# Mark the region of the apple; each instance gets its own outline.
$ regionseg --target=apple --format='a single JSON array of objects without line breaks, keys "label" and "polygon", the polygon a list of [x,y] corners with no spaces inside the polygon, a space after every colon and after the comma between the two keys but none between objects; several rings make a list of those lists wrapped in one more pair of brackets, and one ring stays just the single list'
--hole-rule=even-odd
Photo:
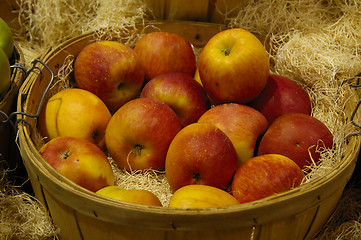
[{"label": "apple", "polygon": [[310,98],[307,92],[299,85],[294,81],[286,77],[278,75],[270,75],[268,78],[267,84],[265,88],[257,98],[250,103],[250,106],[260,111],[267,119],[270,125],[276,118],[282,115],[289,113],[302,113],[306,114],[311,115],[312,105]]},{"label": "apple", "polygon": [[96,194],[109,198],[127,202],[132,203],[150,206],[162,206],[162,205],[158,197],[153,193],[147,190],[143,189],[126,189],[119,186],[107,186],[97,191]]},{"label": "apple", "polygon": [[6,55],[2,49],[0,47],[0,95],[6,93],[9,88],[11,84],[11,75],[10,64],[8,59]]},{"label": "apple", "polygon": [[180,188],[176,191],[174,193],[170,199],[168,207],[171,208],[181,208],[185,209],[194,208],[204,208],[221,207],[235,205],[239,204],[238,200],[233,196],[229,193],[221,189],[214,187],[206,185],[187,185]]},{"label": "apple", "polygon": [[0,47],[4,52],[7,57],[8,61],[11,58],[14,51],[14,42],[13,35],[9,26],[1,17],[0,20]]},{"label": "apple", "polygon": [[197,67],[194,74],[193,78],[203,87],[202,81],[201,81],[199,73],[198,67]]},{"label": "apple", "polygon": [[165,169],[166,178],[173,191],[190,184],[202,184],[224,189],[230,184],[233,175],[237,168],[237,155],[235,150],[231,141],[225,133],[215,126],[211,124],[201,123],[193,123],[183,128],[174,138],[170,145],[166,156]]},{"label": "apple", "polygon": [[44,105],[41,110],[38,120],[39,128],[41,133],[50,140],[59,136],[70,136],[85,139],[95,144],[103,150],[105,150],[105,131],[108,123],[111,117],[111,114],[107,107],[101,99],[91,92],[82,89],[74,88],[69,88],[61,91],[52,96]]},{"label": "apple", "polygon": [[66,136],[61,137],[57,137],[51,140],[41,147],[39,151],[43,157],[56,171],[77,184],[91,191],[95,192],[104,187],[114,185],[114,178],[112,169],[107,157],[103,151],[99,147],[85,139]]},{"label": "apple", "polygon": [[232,28],[234,29],[223,30],[212,37],[205,45],[200,55],[198,63],[198,69],[201,81],[206,91],[213,100],[217,103],[235,102],[238,103],[247,103],[254,99],[259,95],[266,85],[269,72],[269,58],[266,50],[258,38],[253,34],[241,28]]},{"label": "apple", "polygon": [[333,136],[332,134],[325,124],[316,118],[302,113],[291,113],[280,116],[272,123],[265,133],[260,142],[258,150],[258,155],[274,153],[285,155],[297,163],[298,166],[302,169],[314,163],[318,163],[320,156],[320,151],[324,150],[328,148],[331,149],[333,145]]},{"label": "apple", "polygon": [[144,72],[134,50],[119,42],[113,41],[101,41],[92,43],[83,48],[78,55],[74,63],[74,77],[78,87],[94,93],[107,105],[111,112],[115,112],[118,108],[128,101],[138,96],[144,81]]},{"label": "apple", "polygon": [[202,114],[210,108],[210,102],[202,86],[190,76],[184,73],[178,72],[172,72],[159,75],[148,81],[141,92],[140,97],[148,97],[165,103],[173,109],[179,118],[183,127],[197,121]]},{"label": "apple", "polygon": [[191,44],[183,37],[173,33],[167,32],[150,32],[140,38],[135,45],[134,50],[137,54],[142,64],[145,74],[145,81],[148,81],[158,75],[171,72],[182,72],[191,76],[193,76],[196,66],[196,59]]},{"label": "apple", "polygon": [[168,148],[175,135],[181,130],[181,123],[174,111],[167,105],[159,101],[148,98],[137,98],[128,102],[116,111],[110,120],[106,129],[105,140],[107,149],[110,155],[120,168],[123,168],[129,171],[136,170],[152,169],[157,170],[164,170],[165,160]]},{"label": "apple", "polygon": [[231,186],[231,194],[241,203],[249,202],[261,199],[270,196],[274,194],[283,192],[299,186],[304,178],[304,174],[297,164],[286,156],[275,154],[265,154],[267,155],[257,156],[252,158],[239,167],[234,176]]},{"label": "apple", "polygon": [[217,105],[205,112],[198,120],[199,123],[206,123],[213,124],[225,133],[230,138],[237,153],[238,159],[238,166],[239,166],[254,156],[256,145],[259,139],[269,126],[265,116],[258,111],[246,105],[235,103],[226,103],[224,104]]}]

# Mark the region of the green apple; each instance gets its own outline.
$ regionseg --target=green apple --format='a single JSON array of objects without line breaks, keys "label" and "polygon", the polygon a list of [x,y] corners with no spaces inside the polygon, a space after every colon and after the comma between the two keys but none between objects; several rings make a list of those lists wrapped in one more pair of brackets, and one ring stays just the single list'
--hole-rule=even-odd
[{"label": "green apple", "polygon": [[7,23],[1,18],[0,19],[0,48],[2,48],[8,59],[10,59],[13,53],[14,49],[14,41],[12,33]]},{"label": "green apple", "polygon": [[11,76],[10,65],[9,61],[6,55],[2,49],[0,47],[0,95],[6,92],[8,89],[10,85],[10,80]]}]

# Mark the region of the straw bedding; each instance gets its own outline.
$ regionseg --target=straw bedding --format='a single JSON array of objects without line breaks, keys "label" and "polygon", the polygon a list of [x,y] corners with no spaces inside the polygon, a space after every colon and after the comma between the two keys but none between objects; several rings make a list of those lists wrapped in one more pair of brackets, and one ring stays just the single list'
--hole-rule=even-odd
[{"label": "straw bedding", "polygon": [[[334,135],[334,149],[324,150],[321,142],[319,148],[322,153],[322,163],[311,167],[304,184],[328,173],[343,158],[347,135],[359,131],[348,120],[344,110],[353,89],[347,84],[340,84],[343,80],[353,78],[361,69],[360,47],[361,41],[361,5],[358,0],[249,0],[236,15],[229,16],[224,12],[225,23],[230,27],[242,27],[262,37],[264,43],[270,54],[272,73],[284,75],[300,83],[311,97],[314,104],[312,115],[324,122]],[[132,30],[136,24],[152,18],[152,10],[146,5],[147,1],[137,0],[133,1],[129,0],[110,1],[104,0],[18,0],[20,7],[19,20],[22,28],[15,34],[28,62],[37,57],[48,48],[59,44],[65,40],[93,30],[99,38],[107,38],[107,34],[119,36],[128,36],[122,41],[131,46],[139,36],[132,36]],[[348,186],[339,206],[319,235],[316,239],[356,239],[361,234],[360,197],[359,179],[356,177]],[[170,190],[163,176],[156,172],[136,173],[127,173],[117,168],[113,162],[117,185],[139,187],[154,191],[159,197],[165,206],[170,196]],[[27,207],[32,200],[37,205],[36,200],[20,193],[11,193],[1,198],[14,199],[18,194]],[[70,57],[58,79],[68,79],[72,58]],[[42,227],[50,227],[48,221]],[[42,207],[35,207],[38,211]],[[22,239],[36,239],[23,237]],[[20,212],[25,210],[19,207]],[[54,237],[54,229],[51,229]]]}]

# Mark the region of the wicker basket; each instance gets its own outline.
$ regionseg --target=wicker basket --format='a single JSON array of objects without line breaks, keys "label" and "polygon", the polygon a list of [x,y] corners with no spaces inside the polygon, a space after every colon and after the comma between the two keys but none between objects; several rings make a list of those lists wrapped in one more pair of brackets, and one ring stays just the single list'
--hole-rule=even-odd
[{"label": "wicker basket", "polygon": [[[19,126],[19,136],[20,150],[36,196],[48,209],[56,225],[61,229],[60,236],[62,240],[69,239],[73,240],[108,239],[173,239],[220,239],[224,240],[245,239],[272,239],[283,240],[312,239],[333,212],[355,167],[360,145],[360,138],[356,136],[351,138],[347,146],[346,154],[342,160],[327,176],[310,182],[292,190],[253,202],[234,206],[213,209],[191,210],[171,209],[159,207],[150,207],[128,203],[119,202],[99,196],[73,183],[59,174],[48,164],[44,160],[38,152],[39,147],[36,125],[36,118],[25,117],[32,128],[25,124]],[[210,37],[224,28],[224,25],[197,22],[152,22],[158,28],[145,28],[148,32],[156,29],[173,32],[185,37],[195,46],[203,46]],[[37,111],[41,98],[51,78],[51,73],[41,66],[43,73],[32,71],[21,89],[18,101],[18,111],[33,113]],[[56,74],[69,54],[76,56],[82,48],[94,40],[93,35],[90,33],[68,41],[44,54],[40,59],[54,72],[56,82]],[[346,111],[351,114],[357,102],[356,93],[353,102]]]}]

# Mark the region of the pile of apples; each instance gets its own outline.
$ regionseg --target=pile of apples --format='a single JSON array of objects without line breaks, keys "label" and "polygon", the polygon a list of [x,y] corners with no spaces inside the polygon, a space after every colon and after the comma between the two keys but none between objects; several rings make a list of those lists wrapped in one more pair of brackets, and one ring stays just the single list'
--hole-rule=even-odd
[{"label": "pile of apples", "polygon": [[323,123],[311,115],[312,103],[306,91],[294,81],[282,76],[270,74],[269,56],[263,45],[255,35],[241,28],[235,28],[222,31],[212,37],[204,47],[197,61],[191,44],[181,36],[167,32],[152,32],[141,37],[133,49],[117,41],[100,41],[89,44],[80,51],[74,62],[74,77],[77,87],[64,90],[52,96],[43,107],[38,120],[40,131],[49,141],[39,150],[43,157],[59,172],[76,183],[100,195],[134,203],[161,206],[159,199],[151,192],[141,189],[127,190],[114,185],[114,178],[108,155],[122,169],[129,171],[150,169],[164,171],[173,194],[168,207],[179,208],[201,208],[233,205],[257,200],[299,186],[311,164],[317,164],[322,149],[333,148],[333,135]]}]

